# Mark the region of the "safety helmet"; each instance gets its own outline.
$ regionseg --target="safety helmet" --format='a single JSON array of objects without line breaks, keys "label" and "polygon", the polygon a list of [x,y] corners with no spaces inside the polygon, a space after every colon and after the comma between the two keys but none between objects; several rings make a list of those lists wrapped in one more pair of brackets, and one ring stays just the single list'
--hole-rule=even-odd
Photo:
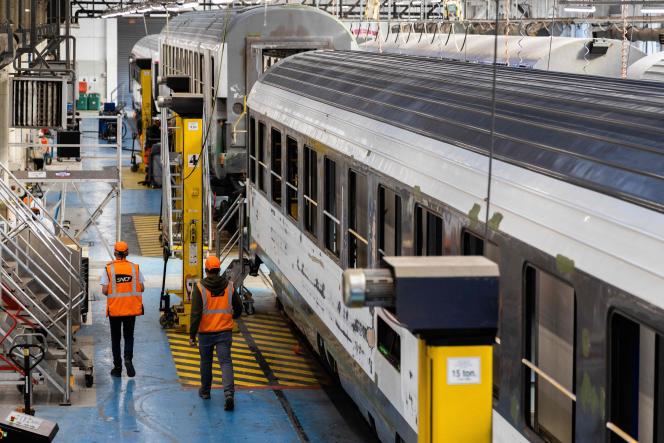
[{"label": "safety helmet", "polygon": [[215,256],[211,255],[210,254],[205,261],[205,267],[206,271],[208,271],[216,269],[220,269],[221,264],[219,258]]},{"label": "safety helmet", "polygon": [[115,252],[121,253],[125,255],[128,253],[128,247],[127,243],[123,241],[120,241],[115,243],[114,248]]}]

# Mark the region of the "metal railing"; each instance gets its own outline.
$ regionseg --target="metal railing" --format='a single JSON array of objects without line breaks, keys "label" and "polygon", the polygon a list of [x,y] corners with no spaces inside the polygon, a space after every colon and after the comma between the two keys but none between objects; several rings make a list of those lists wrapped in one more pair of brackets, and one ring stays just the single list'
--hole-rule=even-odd
[{"label": "metal railing", "polygon": [[[20,182],[4,165],[0,164],[0,193],[8,212],[8,218],[0,217],[0,223],[12,229],[0,230],[0,275],[3,281],[10,290],[4,292],[38,325],[45,331],[49,339],[59,347],[65,350],[66,358],[66,375],[60,380],[45,367],[45,371],[50,381],[64,396],[64,403],[70,403],[71,386],[69,382],[72,372],[72,327],[74,310],[84,301],[86,288],[80,273],[81,266],[80,245],[48,212],[45,208]],[[31,206],[39,209],[40,213],[75,249],[69,247],[33,215]],[[51,308],[46,304],[47,298],[55,301],[57,308]],[[35,292],[28,286],[34,281],[39,288],[39,292]],[[18,197],[17,192],[28,197],[28,204]]]},{"label": "metal railing", "polygon": [[610,422],[606,422],[606,428],[608,429],[618,436],[623,440],[628,443],[638,443],[638,440],[633,438],[626,432],[621,429],[616,425]]},{"label": "metal railing", "polygon": [[[237,197],[217,224],[216,229],[216,253],[221,262],[226,259],[236,245],[238,246],[240,263],[243,263],[243,258],[244,250],[243,239],[245,206],[246,200],[243,192]],[[230,239],[222,247],[222,233],[231,221],[237,215],[238,217],[237,230],[231,234]]]}]

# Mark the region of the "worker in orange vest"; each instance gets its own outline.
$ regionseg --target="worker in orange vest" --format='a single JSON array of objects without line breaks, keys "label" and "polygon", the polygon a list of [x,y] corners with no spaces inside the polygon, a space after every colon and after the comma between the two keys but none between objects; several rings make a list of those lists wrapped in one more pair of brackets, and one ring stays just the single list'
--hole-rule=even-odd
[{"label": "worker in orange vest", "polygon": [[199,396],[204,399],[209,399],[212,380],[212,362],[215,349],[221,370],[225,399],[224,409],[231,412],[234,408],[234,393],[233,366],[231,356],[233,322],[233,308],[232,304],[233,284],[224,276],[220,274],[220,260],[214,256],[209,256],[205,262],[206,277],[196,284],[192,292],[192,305],[190,323],[190,345],[195,347],[197,333],[199,342],[201,385],[199,392]]},{"label": "worker in orange vest", "polygon": [[134,331],[136,316],[143,315],[142,293],[144,292],[144,279],[138,265],[127,260],[128,246],[126,242],[121,241],[115,243],[114,252],[115,260],[107,264],[101,279],[102,293],[107,296],[107,315],[109,319],[111,331],[113,362],[114,366],[111,372],[111,376],[120,377],[122,373],[122,359],[120,351],[121,336],[124,336],[124,358],[128,377],[135,377],[135,369],[132,362],[133,356]]}]

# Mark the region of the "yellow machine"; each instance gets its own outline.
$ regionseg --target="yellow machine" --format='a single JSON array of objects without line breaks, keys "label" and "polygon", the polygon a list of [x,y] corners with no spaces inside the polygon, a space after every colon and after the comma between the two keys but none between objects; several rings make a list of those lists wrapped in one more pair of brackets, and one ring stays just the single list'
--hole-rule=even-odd
[{"label": "yellow machine", "polygon": [[490,442],[492,438],[492,366],[493,350],[491,345],[472,346],[427,344],[426,340],[420,340],[419,385],[419,419],[418,442]]},{"label": "yellow machine", "polygon": [[[160,321],[164,327],[173,327],[188,331],[191,308],[191,293],[196,282],[203,278],[203,219],[204,215],[203,208],[203,122],[202,118],[203,98],[202,94],[174,93],[170,97],[160,98],[160,106],[168,107],[173,111],[174,143],[174,153],[170,153],[170,158],[176,165],[172,174],[171,195],[165,197],[171,200],[171,215],[173,229],[173,250],[168,252],[182,257],[183,264],[182,283],[181,289],[169,291],[180,297],[181,303],[171,308],[168,294],[162,294],[162,301],[166,296],[165,303],[160,308],[164,313]],[[164,190],[169,188],[164,186]]]},{"label": "yellow machine", "polygon": [[444,257],[384,257],[388,269],[349,269],[344,272],[343,292],[345,304],[350,307],[370,306],[388,308],[407,329],[419,338],[418,401],[418,443],[455,443],[459,442],[490,443],[492,439],[492,345],[495,339],[498,315],[499,279],[498,266],[484,257],[474,256]]},{"label": "yellow machine", "polygon": [[139,167],[141,172],[145,172],[145,168],[147,163],[146,159],[147,155],[146,151],[147,133],[148,129],[152,124],[152,102],[153,98],[152,93],[152,72],[151,67],[147,69],[140,69],[141,104],[141,127],[142,129],[140,137],[141,157],[142,161]]}]

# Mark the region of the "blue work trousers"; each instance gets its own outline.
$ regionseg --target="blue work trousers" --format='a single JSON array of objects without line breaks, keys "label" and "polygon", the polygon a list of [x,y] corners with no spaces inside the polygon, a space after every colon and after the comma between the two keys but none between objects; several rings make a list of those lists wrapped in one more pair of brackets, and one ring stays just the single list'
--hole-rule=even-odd
[{"label": "blue work trousers", "polygon": [[212,380],[212,372],[213,356],[215,349],[222,374],[222,382],[225,396],[234,396],[234,385],[233,366],[231,357],[232,335],[232,330],[218,332],[210,333],[199,333],[200,372],[201,376],[201,391],[205,393],[209,393],[211,388]]}]

